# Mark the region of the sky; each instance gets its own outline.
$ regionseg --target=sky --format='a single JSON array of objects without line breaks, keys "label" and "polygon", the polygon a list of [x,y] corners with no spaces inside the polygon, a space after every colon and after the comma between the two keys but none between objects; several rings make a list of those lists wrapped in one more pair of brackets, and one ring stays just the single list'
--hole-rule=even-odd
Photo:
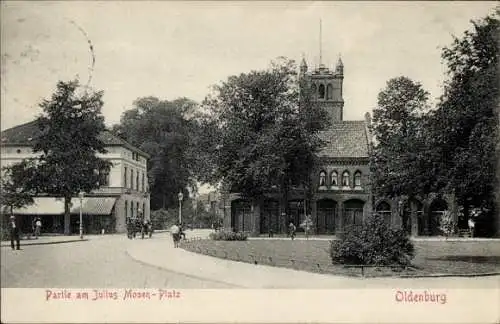
[{"label": "sky", "polygon": [[[221,82],[230,76],[268,67],[271,60],[283,56],[300,61],[303,54],[311,68],[319,65],[319,24],[322,20],[322,62],[332,69],[340,54],[344,63],[344,119],[351,120],[361,119],[376,106],[377,95],[389,79],[403,75],[421,83],[434,99],[441,95],[445,69],[440,57],[442,48],[451,44],[454,35],[458,36],[471,27],[470,20],[481,18],[492,12],[496,2],[264,2],[223,2],[109,1],[95,2],[1,1],[1,130],[33,120],[41,111],[37,104],[44,98],[49,98],[59,80],[80,79],[84,85],[90,79],[90,87],[105,91],[103,112],[107,125],[118,123],[123,112],[131,108],[134,100],[145,95],[170,100],[183,96],[201,102],[210,91],[210,86]],[[93,44],[93,53],[89,49],[88,39]]]}]

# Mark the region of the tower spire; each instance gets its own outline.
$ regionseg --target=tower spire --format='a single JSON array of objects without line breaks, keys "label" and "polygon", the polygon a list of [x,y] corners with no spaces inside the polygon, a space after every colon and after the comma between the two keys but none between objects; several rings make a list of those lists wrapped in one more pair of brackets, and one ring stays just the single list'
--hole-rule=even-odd
[{"label": "tower spire", "polygon": [[319,53],[320,57],[319,64],[321,68],[323,66],[322,59],[322,20],[320,17],[319,34]]}]

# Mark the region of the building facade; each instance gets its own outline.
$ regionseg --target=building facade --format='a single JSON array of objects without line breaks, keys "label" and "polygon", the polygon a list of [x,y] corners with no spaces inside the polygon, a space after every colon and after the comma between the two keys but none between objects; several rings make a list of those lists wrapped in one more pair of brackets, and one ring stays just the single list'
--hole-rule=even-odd
[{"label": "building facade", "polygon": [[236,193],[226,194],[224,201],[224,226],[235,231],[245,231],[256,235],[270,233],[285,233],[290,222],[298,226],[303,222],[306,214],[311,216],[313,223],[313,229],[316,234],[341,234],[351,226],[361,225],[366,219],[374,213],[385,219],[386,223],[396,228],[404,228],[411,236],[432,235],[440,235],[439,220],[442,214],[448,210],[452,212],[452,216],[457,220],[457,208],[453,195],[440,195],[430,194],[425,197],[415,197],[410,200],[404,197],[393,199],[374,197],[370,177],[370,153],[372,138],[369,128],[371,121],[370,113],[366,113],[364,120],[344,120],[344,107],[343,90],[344,68],[341,58],[332,70],[322,64],[310,71],[304,58],[300,66],[300,77],[306,79],[311,86],[313,97],[313,104],[318,105],[327,111],[332,125],[320,134],[326,145],[319,154],[321,166],[311,174],[313,186],[311,197],[307,197],[304,189],[294,188],[289,192],[287,206],[280,202],[280,195],[269,193],[260,201],[250,201],[243,199]]},{"label": "building facade", "polygon": [[313,184],[312,197],[308,196],[303,188],[293,187],[288,194],[287,206],[283,206],[277,194],[270,193],[258,202],[245,201],[237,193],[230,194],[225,205],[225,227],[238,231],[248,231],[254,234],[275,233],[284,233],[291,221],[298,227],[304,220],[306,214],[312,217],[314,230],[318,234],[335,234],[343,231],[350,225],[360,224],[372,211],[372,200],[369,176],[369,148],[370,138],[369,129],[370,117],[367,113],[365,120],[355,121],[343,120],[343,110],[344,106],[343,91],[344,67],[340,58],[334,69],[330,69],[323,64],[309,72],[307,64],[303,59],[300,68],[301,78],[306,78],[311,87],[313,95],[313,103],[326,110],[331,121],[331,126],[320,134],[326,144],[320,153],[321,166],[311,174]]},{"label": "building facade", "polygon": [[[80,205],[82,210],[84,230],[85,233],[100,233],[103,229],[107,232],[126,232],[126,218],[141,218],[150,219],[150,202],[147,169],[148,154],[131,145],[108,131],[100,133],[101,140],[105,143],[107,154],[97,154],[98,157],[111,161],[112,166],[109,172],[101,176],[102,186],[97,190],[85,194],[82,200],[76,196],[71,201],[71,220],[70,229],[72,233],[77,233],[79,229],[79,223]],[[62,232],[64,228],[64,202],[62,198],[40,196],[35,198],[35,204],[20,209],[16,209],[12,211],[17,217],[24,232],[30,230],[32,220],[36,217],[41,217],[44,232]],[[1,153],[0,166],[2,167],[14,164],[26,159],[36,157],[32,150],[31,142],[40,131],[35,121],[4,130],[1,134]]]}]

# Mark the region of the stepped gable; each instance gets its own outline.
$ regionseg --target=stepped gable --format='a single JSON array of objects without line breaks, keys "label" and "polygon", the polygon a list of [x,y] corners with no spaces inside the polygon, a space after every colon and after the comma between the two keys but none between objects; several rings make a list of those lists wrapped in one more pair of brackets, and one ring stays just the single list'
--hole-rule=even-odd
[{"label": "stepped gable", "polygon": [[325,141],[325,146],[319,154],[321,157],[338,158],[369,158],[368,143],[368,137],[366,131],[366,126],[365,121],[341,121],[333,123],[328,130],[320,132],[321,139]]}]

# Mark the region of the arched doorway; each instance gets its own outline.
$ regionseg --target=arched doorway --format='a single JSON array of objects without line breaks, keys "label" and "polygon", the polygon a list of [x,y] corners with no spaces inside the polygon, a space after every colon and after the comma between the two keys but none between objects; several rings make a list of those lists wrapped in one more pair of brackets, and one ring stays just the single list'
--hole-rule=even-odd
[{"label": "arched doorway", "polygon": [[344,202],[344,222],[345,226],[353,226],[351,225],[359,226],[363,224],[363,213],[364,201],[357,199],[352,199]]},{"label": "arched doorway", "polygon": [[324,199],[317,201],[317,210],[315,224],[318,234],[331,234],[335,233],[335,227],[337,208],[337,204],[335,200],[329,199]]},{"label": "arched doorway", "polygon": [[432,236],[439,235],[441,232],[439,228],[442,215],[447,211],[448,205],[445,200],[441,198],[436,198],[438,199],[433,200],[429,207],[429,210],[426,229],[427,234]]},{"label": "arched doorway", "polygon": [[231,226],[234,231],[247,231],[251,230],[251,203],[245,200],[239,199],[231,202]]},{"label": "arched doorway", "polygon": [[279,233],[280,226],[279,225],[279,202],[273,199],[269,199],[264,201],[263,207],[260,219],[260,233],[269,233],[271,229],[275,233]]},{"label": "arched doorway", "polygon": [[391,224],[391,217],[392,215],[391,208],[390,204],[386,201],[382,201],[378,203],[376,207],[376,211],[377,215],[383,218],[385,223],[390,226]]},{"label": "arched doorway", "polygon": [[402,229],[407,233],[412,234],[412,226],[413,222],[411,213],[412,211],[412,204],[414,204],[416,214],[417,226],[417,235],[424,235],[423,207],[423,203],[417,199],[413,199],[409,201],[408,200],[403,203],[401,212],[402,222]]}]

